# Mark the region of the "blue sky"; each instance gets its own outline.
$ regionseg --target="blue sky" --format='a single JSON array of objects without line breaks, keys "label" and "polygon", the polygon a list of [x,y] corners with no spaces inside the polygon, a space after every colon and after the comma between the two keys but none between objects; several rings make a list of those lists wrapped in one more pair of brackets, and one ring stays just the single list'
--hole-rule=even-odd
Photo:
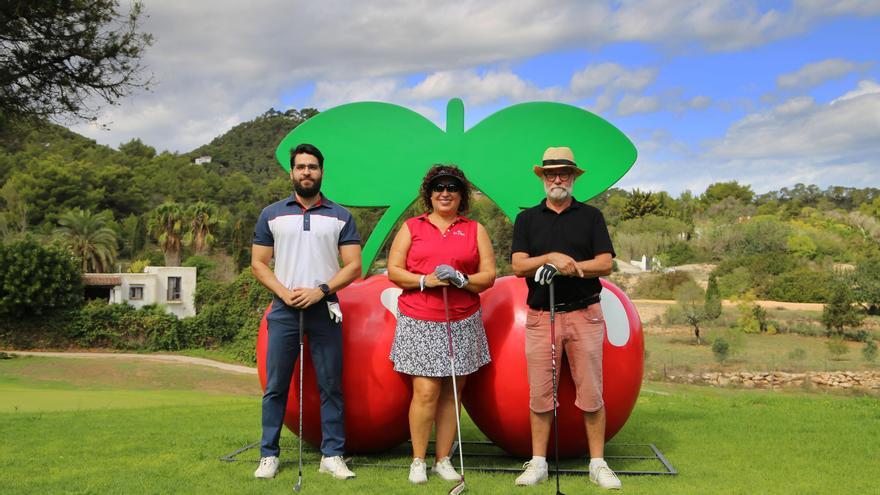
[{"label": "blue sky", "polygon": [[321,110],[352,101],[379,100],[408,106],[444,127],[446,100],[457,96],[465,101],[467,127],[508,105],[525,101],[548,100],[569,103],[596,113],[626,132],[639,149],[639,160],[617,187],[699,193],[713,181],[738,180],[761,192],[802,183],[880,188],[880,2],[801,0],[785,2],[705,0],[645,1],[522,0],[440,3],[424,1],[321,2],[260,1],[246,7],[239,2],[178,2],[146,0],[147,29],[158,38],[146,58],[157,84],[154,90],[103,110],[97,123],[109,124],[109,132],[83,123],[73,129],[114,147],[136,136],[159,149],[185,152],[268,109],[315,107]]}]

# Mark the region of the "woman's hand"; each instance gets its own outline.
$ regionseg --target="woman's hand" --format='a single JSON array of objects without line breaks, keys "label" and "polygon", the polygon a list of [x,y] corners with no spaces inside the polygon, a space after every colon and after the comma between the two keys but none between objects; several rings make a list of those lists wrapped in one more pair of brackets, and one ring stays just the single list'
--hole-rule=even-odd
[{"label": "woman's hand", "polygon": [[448,286],[451,284],[445,280],[441,280],[437,277],[435,273],[430,273],[425,276],[425,288],[431,288],[444,286]]}]

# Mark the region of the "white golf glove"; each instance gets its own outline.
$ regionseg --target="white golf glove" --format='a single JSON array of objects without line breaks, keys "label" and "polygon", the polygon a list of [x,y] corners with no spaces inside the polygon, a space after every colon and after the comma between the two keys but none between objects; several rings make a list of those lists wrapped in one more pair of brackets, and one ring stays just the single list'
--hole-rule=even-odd
[{"label": "white golf glove", "polygon": [[552,264],[547,263],[543,265],[536,271],[534,279],[536,283],[537,282],[542,285],[549,285],[553,278],[558,272],[558,269]]},{"label": "white golf glove", "polygon": [[340,306],[338,302],[332,302],[328,301],[327,303],[330,319],[336,323],[341,323],[343,318]]}]

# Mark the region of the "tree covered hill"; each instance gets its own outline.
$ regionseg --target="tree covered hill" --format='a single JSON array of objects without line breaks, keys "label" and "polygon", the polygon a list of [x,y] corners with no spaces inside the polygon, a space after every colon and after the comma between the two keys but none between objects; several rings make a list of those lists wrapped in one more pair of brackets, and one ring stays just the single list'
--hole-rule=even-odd
[{"label": "tree covered hill", "polygon": [[296,110],[292,109],[282,112],[271,109],[253,120],[239,124],[222,135],[186,154],[190,159],[205,155],[211,156],[213,161],[205,166],[223,175],[237,171],[245,174],[256,184],[266,184],[278,175],[279,169],[274,154],[277,145],[288,132],[309,118],[317,114],[317,110],[311,109]]},{"label": "tree covered hill", "polygon": [[[276,145],[288,131],[318,113],[312,109],[279,111],[271,109],[254,119],[240,124],[205,145],[184,154],[160,152],[136,139],[112,149],[54,124],[0,128],[0,241],[5,244],[29,237],[41,242],[64,244],[84,258],[99,252],[109,253],[96,271],[172,260],[204,266],[211,259],[233,260],[231,270],[244,268],[249,264],[251,232],[262,207],[290,194],[290,181],[273,158]],[[839,265],[855,266],[862,278],[852,286],[862,291],[861,302],[880,308],[880,286],[880,274],[873,276],[880,264],[880,189],[798,184],[759,195],[748,185],[734,181],[714,183],[699,195],[686,190],[676,198],[666,193],[612,188],[590,201],[603,211],[620,261],[657,257],[665,267],[693,263],[713,263],[722,295],[727,298],[753,289],[758,297],[794,301],[816,301],[824,298]],[[495,247],[499,273],[508,273],[511,224],[491,201],[483,196],[472,203],[471,216],[486,226]],[[383,210],[351,207],[363,240],[367,238]],[[194,157],[211,155],[212,163],[195,164]],[[422,207],[416,203],[407,213],[418,214]],[[94,241],[95,232],[102,232],[103,244]],[[107,228],[114,233],[107,243]]]}]

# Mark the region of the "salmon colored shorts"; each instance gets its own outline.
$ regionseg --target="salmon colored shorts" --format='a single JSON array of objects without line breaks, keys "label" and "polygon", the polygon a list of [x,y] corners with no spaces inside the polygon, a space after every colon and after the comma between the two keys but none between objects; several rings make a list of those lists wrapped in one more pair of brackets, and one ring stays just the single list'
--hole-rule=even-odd
[{"label": "salmon colored shorts", "polygon": [[[605,331],[604,318],[600,304],[596,303],[583,309],[567,312],[557,312],[555,316],[555,329],[557,361],[557,374],[561,368],[561,361],[563,350],[567,356],[576,390],[576,406],[584,412],[594,412],[600,410],[604,405],[602,397],[602,353]],[[549,311],[529,309],[526,321],[525,349],[527,361],[530,392],[530,409],[537,413],[549,412],[553,407],[552,378]]]}]

